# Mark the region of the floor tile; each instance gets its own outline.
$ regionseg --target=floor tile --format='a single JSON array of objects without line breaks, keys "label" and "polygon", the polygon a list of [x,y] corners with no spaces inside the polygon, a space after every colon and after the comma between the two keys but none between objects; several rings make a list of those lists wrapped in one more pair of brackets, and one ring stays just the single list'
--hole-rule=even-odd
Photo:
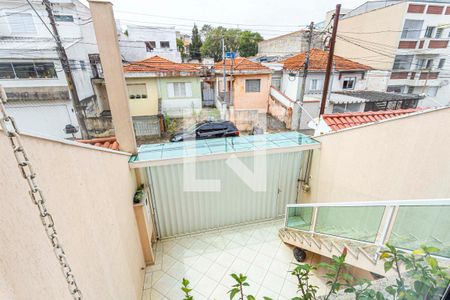
[{"label": "floor tile", "polygon": [[214,262],[202,256],[201,255],[194,265],[191,267],[202,273],[206,273],[210,267],[213,263]]},{"label": "floor tile", "polygon": [[219,282],[224,276],[228,269],[228,268],[219,264],[215,263],[209,268],[209,269],[206,273],[206,275],[212,279],[217,281]]},{"label": "floor tile", "polygon": [[206,276],[205,276],[200,279],[200,281],[194,286],[194,290],[199,293],[206,297],[209,297],[218,285],[218,281],[216,281]]},{"label": "floor tile", "polygon": [[285,279],[283,277],[273,274],[275,273],[268,272],[266,275],[262,285],[263,286],[266,288],[271,290],[278,294],[279,294],[284,284]]},{"label": "floor tile", "polygon": [[153,289],[154,289],[163,295],[165,295],[174,287],[177,282],[177,280],[169,275],[168,274],[164,274],[160,279],[153,284]]}]

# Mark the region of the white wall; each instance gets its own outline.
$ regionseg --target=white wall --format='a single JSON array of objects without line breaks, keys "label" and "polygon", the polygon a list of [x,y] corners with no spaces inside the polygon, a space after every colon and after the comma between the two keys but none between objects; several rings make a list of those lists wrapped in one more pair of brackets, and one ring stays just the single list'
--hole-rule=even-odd
[{"label": "white wall", "polygon": [[[37,174],[37,180],[46,197],[46,204],[52,214],[59,237],[79,286],[85,299],[108,300],[141,300],[144,274],[141,268],[145,267],[132,202],[136,186],[133,173],[128,166],[129,155],[95,149],[89,146],[80,146],[33,137],[25,136],[22,141]],[[0,184],[2,208],[0,212],[0,239],[2,243],[0,250],[0,299],[30,299],[67,300],[72,299],[58,263],[40,220],[37,209],[30,199],[27,189],[27,185],[18,168],[8,138],[0,131]]]}]

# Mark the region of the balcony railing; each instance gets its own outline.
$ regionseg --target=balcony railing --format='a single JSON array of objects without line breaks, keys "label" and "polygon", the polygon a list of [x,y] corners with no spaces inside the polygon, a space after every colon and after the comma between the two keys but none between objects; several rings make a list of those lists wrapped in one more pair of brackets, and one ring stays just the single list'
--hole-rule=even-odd
[{"label": "balcony railing", "polygon": [[450,199],[441,199],[437,200],[423,200],[341,203],[293,204],[287,206],[285,224],[286,229],[294,229],[314,234],[351,240],[380,247],[388,243],[398,248],[409,250],[417,249],[422,245],[432,246],[440,249],[439,255],[450,259],[450,210]]}]

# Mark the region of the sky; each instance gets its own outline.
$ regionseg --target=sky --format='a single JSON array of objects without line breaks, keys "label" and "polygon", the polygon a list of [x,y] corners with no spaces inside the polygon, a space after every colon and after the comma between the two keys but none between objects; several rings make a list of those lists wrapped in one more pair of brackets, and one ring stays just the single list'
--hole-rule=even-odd
[{"label": "sky", "polygon": [[367,1],[361,0],[308,0],[229,0],[225,1],[201,0],[112,0],[116,18],[121,19],[121,24],[130,23],[168,27],[175,26],[177,30],[187,33],[191,31],[194,22],[200,27],[205,23],[209,23],[214,26],[236,27],[257,31],[267,38],[292,32],[313,21],[317,23],[324,20],[326,12],[335,8],[336,4],[341,3],[343,8],[355,8]]}]

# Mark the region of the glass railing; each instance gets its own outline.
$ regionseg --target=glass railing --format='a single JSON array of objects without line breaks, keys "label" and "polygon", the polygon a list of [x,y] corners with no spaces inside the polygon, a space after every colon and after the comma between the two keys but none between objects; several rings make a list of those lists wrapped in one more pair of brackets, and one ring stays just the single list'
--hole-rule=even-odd
[{"label": "glass railing", "polygon": [[450,199],[442,200],[422,200],[398,201],[339,203],[293,204],[287,207],[285,223],[287,227],[320,235],[358,241],[379,246],[389,243],[398,248],[409,250],[414,250],[423,245],[440,249],[438,255],[450,257]]}]

